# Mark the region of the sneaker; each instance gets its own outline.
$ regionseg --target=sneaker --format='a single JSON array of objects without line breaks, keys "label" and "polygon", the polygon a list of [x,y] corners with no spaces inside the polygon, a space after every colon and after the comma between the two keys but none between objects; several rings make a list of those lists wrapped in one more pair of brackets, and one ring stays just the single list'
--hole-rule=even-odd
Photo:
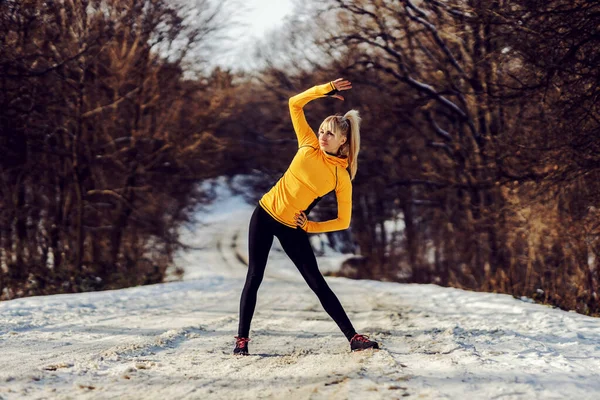
[{"label": "sneaker", "polygon": [[369,336],[367,335],[355,334],[350,341],[351,351],[359,351],[371,348],[375,349],[379,349],[378,343],[374,341],[368,340]]},{"label": "sneaker", "polygon": [[251,340],[248,338],[235,336],[236,340],[236,346],[233,352],[234,355],[248,355],[248,346],[247,342]]}]

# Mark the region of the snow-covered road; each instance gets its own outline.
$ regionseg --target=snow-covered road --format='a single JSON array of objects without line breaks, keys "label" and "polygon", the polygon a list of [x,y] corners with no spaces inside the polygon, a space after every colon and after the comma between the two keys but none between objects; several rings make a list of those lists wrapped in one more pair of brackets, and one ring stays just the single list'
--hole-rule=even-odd
[{"label": "snow-covered road", "polygon": [[[235,199],[222,200],[205,225],[187,234],[185,241],[203,249],[181,254],[176,262],[188,271],[184,281],[112,291],[24,298],[0,303],[0,399],[96,398],[145,399],[252,399],[261,398],[312,399],[394,399],[398,398],[447,399],[600,399],[600,320],[515,299],[506,295],[477,293],[429,285],[411,285],[340,278],[326,278],[343,305],[357,330],[380,342],[382,350],[351,353],[347,341],[275,241],[251,328],[250,357],[236,357],[232,355],[238,320],[239,300],[245,277],[247,227],[252,208]],[[334,268],[342,255],[319,258],[322,269]]]}]

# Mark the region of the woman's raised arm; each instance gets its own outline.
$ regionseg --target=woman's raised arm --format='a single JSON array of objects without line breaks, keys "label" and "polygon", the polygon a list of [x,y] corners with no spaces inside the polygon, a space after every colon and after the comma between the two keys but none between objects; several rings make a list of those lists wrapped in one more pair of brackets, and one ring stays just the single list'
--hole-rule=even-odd
[{"label": "woman's raised arm", "polygon": [[289,99],[289,106],[292,123],[298,139],[298,143],[299,147],[308,145],[319,148],[318,140],[314,132],[309,126],[304,113],[303,108],[308,102],[317,98],[330,96],[344,101],[343,97],[337,94],[340,90],[346,90],[351,88],[350,82],[342,78],[339,78],[334,81],[329,82],[325,84],[317,85],[305,91],[294,96]]}]

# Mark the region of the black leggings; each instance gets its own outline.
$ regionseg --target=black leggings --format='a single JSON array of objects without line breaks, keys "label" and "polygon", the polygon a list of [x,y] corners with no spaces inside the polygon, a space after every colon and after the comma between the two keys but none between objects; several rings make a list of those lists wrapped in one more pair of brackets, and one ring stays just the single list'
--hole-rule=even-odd
[{"label": "black leggings", "polygon": [[349,341],[356,333],[340,302],[327,284],[318,268],[316,259],[308,238],[308,233],[299,227],[293,229],[277,221],[266,212],[259,204],[258,204],[251,217],[249,229],[249,262],[248,271],[240,302],[240,315],[238,333],[239,337],[248,337],[252,318],[255,310],[258,289],[263,279],[269,252],[272,245],[274,236],[277,236],[283,249],[294,263],[309,286],[316,294],[325,310],[337,324]]}]

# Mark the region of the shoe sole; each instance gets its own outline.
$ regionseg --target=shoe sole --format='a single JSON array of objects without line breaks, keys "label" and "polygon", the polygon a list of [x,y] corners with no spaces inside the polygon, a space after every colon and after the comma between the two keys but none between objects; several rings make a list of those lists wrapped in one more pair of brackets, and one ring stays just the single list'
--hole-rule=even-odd
[{"label": "shoe sole", "polygon": [[379,348],[371,347],[370,348],[362,349],[353,349],[350,351],[354,352],[368,350],[380,350]]}]

